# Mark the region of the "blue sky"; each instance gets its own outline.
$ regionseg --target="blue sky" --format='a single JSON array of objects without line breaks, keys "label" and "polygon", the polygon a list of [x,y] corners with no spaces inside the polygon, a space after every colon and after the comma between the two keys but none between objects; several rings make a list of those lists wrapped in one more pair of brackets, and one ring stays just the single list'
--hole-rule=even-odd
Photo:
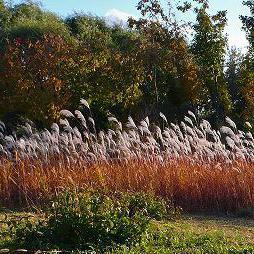
[{"label": "blue sky", "polygon": [[[139,0],[41,0],[42,5],[44,8],[54,12],[64,17],[69,15],[76,11],[82,11],[86,13],[89,13],[100,16],[107,16],[111,18],[117,17],[115,18],[126,20],[129,15],[137,17],[139,15],[135,7],[138,1]],[[229,36],[229,44],[232,46],[236,46],[241,48],[246,46],[247,44],[244,33],[241,29],[241,22],[238,17],[242,14],[243,15],[249,14],[248,9],[242,5],[242,0],[210,0],[211,11],[214,12],[218,10],[228,10],[228,26],[226,30]],[[14,0],[15,3],[23,0]]]}]

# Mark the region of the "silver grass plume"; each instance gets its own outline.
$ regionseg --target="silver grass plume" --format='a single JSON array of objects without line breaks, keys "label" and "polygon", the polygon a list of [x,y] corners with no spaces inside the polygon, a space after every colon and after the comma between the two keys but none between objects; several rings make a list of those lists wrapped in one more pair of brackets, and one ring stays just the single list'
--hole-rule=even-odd
[{"label": "silver grass plume", "polygon": [[232,137],[235,135],[231,128],[230,128],[226,126],[222,126],[220,129],[220,132],[223,134],[225,134]]},{"label": "silver grass plume", "polygon": [[236,126],[235,122],[228,117],[225,118],[227,124],[232,128],[235,130],[237,130],[237,126]]},{"label": "silver grass plume", "polygon": [[94,128],[95,126],[95,122],[93,118],[91,117],[89,117],[88,119],[92,124]]},{"label": "silver grass plume", "polygon": [[80,104],[88,108],[89,109],[90,109],[90,105],[89,104],[85,99],[81,99],[80,102]]},{"label": "silver grass plume", "polygon": [[161,112],[159,114],[162,119],[167,123],[168,123],[166,116]]},{"label": "silver grass plume", "polygon": [[193,126],[194,128],[194,125],[192,121],[189,117],[185,116],[184,119],[184,121],[190,124],[192,128]]},{"label": "silver grass plume", "polygon": [[109,118],[108,116],[108,121],[111,122],[119,123],[118,122],[118,121],[115,117],[111,116]]},{"label": "silver grass plume", "polygon": [[1,121],[0,122],[0,132],[4,132],[6,128],[5,124]]},{"label": "silver grass plume", "polygon": [[61,116],[69,118],[75,118],[75,116],[68,110],[61,110],[60,113]]},{"label": "silver grass plume", "polygon": [[57,123],[53,123],[51,127],[51,130],[56,133],[59,134],[60,130],[60,129]]},{"label": "silver grass plume", "polygon": [[197,119],[195,115],[192,111],[189,110],[188,113],[195,121],[197,124]]},{"label": "silver grass plume", "polygon": [[129,116],[128,119],[128,123],[126,125],[128,128],[132,128],[137,129],[137,127],[131,116]]},{"label": "silver grass plume", "polygon": [[143,120],[146,121],[147,124],[149,127],[150,123],[148,116]]},{"label": "silver grass plume", "polygon": [[248,122],[245,122],[245,124],[248,128],[252,129],[252,125]]}]

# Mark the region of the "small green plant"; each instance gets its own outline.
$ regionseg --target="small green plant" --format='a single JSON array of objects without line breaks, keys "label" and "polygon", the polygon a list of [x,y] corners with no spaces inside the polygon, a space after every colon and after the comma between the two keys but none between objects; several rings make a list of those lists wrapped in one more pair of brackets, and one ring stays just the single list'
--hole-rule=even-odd
[{"label": "small green plant", "polygon": [[174,215],[174,211],[173,206],[169,205],[166,201],[160,198],[156,197],[156,198],[152,195],[147,194],[145,193],[139,192],[137,193],[127,193],[124,195],[124,199],[130,211],[130,213],[135,213],[135,211],[142,210],[149,218],[157,220],[161,220],[167,217],[171,217]]},{"label": "small green plant", "polygon": [[19,238],[18,239],[18,243],[19,247],[24,243],[25,237],[27,235],[31,235],[31,232],[35,231],[36,228],[40,225],[44,223],[44,221],[42,217],[41,219],[39,214],[32,214],[20,213],[14,214],[16,213],[12,213],[8,214],[0,214],[0,249],[4,247],[14,247],[16,243],[15,239]]},{"label": "small green plant", "polygon": [[142,236],[147,230],[151,219],[161,219],[166,216],[168,210],[165,202],[159,199],[156,199],[149,195],[141,193],[131,194],[110,194],[112,195],[103,194],[97,191],[86,191],[84,192],[66,192],[57,197],[50,208],[47,212],[46,219],[35,226],[30,224],[23,229],[18,231],[17,238],[23,242],[32,240],[39,247],[45,246],[63,249],[72,249],[86,250],[93,249],[102,250],[109,249],[115,246],[123,245],[130,246],[139,242]]}]

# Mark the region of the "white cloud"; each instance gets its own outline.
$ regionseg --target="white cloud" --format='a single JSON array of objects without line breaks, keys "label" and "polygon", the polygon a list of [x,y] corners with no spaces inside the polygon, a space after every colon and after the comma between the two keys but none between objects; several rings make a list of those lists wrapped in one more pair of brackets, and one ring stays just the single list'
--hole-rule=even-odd
[{"label": "white cloud", "polygon": [[121,11],[117,9],[110,9],[105,15],[106,22],[110,25],[116,25],[126,26],[128,21],[129,17],[133,17],[132,15],[125,12]]}]

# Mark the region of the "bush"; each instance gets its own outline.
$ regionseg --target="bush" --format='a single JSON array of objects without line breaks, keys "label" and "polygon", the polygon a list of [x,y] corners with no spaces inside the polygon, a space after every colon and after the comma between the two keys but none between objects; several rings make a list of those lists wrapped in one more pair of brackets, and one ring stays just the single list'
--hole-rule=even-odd
[{"label": "bush", "polygon": [[34,226],[29,225],[18,231],[17,239],[27,242],[33,241],[37,248],[46,246],[50,248],[89,250],[90,249],[103,250],[120,245],[124,245],[129,246],[139,242],[142,236],[147,231],[151,218],[162,219],[167,213],[167,208],[166,203],[158,199],[157,200],[146,194],[139,193],[137,194],[126,194],[110,195],[102,194],[96,191],[88,191],[79,193],[73,192],[66,192],[60,195],[53,203],[46,216],[46,220]]},{"label": "bush", "polygon": [[174,212],[173,210],[169,211],[172,207],[168,205],[167,204],[164,200],[145,193],[139,192],[141,193],[126,193],[124,197],[126,204],[128,204],[128,208],[131,212],[135,212],[137,210],[142,210],[149,218],[157,220],[161,220],[166,217],[168,216],[172,216],[172,212]]}]

